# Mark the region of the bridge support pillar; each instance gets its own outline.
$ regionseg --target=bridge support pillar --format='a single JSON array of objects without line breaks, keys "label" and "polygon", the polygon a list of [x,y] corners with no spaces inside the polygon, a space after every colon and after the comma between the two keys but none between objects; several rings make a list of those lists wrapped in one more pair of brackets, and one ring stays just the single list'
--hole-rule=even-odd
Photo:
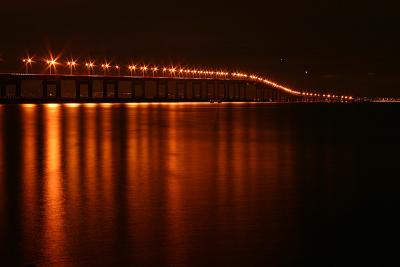
[{"label": "bridge support pillar", "polygon": [[56,96],[57,98],[61,98],[61,82],[62,81],[58,80],[55,82],[56,88]]},{"label": "bridge support pillar", "polygon": [[81,84],[82,83],[77,82],[76,85],[75,92],[75,96],[76,98],[80,98],[81,92],[80,88]]},{"label": "bridge support pillar", "polygon": [[160,83],[158,79],[156,79],[156,98],[157,100],[160,99]]},{"label": "bridge support pillar", "polygon": [[208,90],[206,89],[206,85],[207,87],[206,82],[200,81],[200,90],[199,95],[200,99],[203,99],[207,97],[203,97],[204,95],[204,91]]},{"label": "bridge support pillar", "polygon": [[196,99],[195,88],[195,82],[193,81],[191,82],[192,88],[192,98],[193,100]]},{"label": "bridge support pillar", "polygon": [[260,91],[260,100],[263,102],[265,102],[265,96],[264,92],[265,88],[264,85],[262,85]]},{"label": "bridge support pillar", "polygon": [[177,99],[179,98],[179,93],[178,82],[176,82],[175,85],[175,92],[174,90],[175,97],[174,95],[175,99]]},{"label": "bridge support pillar", "polygon": [[246,91],[247,83],[243,83],[241,87],[240,93],[240,97],[243,102],[244,100],[245,102],[247,93]]},{"label": "bridge support pillar", "polygon": [[196,86],[199,90],[199,96],[201,99],[201,81],[200,83],[198,82],[192,81],[192,97],[193,99],[197,99],[196,94]]},{"label": "bridge support pillar", "polygon": [[256,101],[259,101],[259,98],[258,100],[259,96],[259,92],[258,94],[259,89],[259,85],[256,83],[254,84],[255,88],[255,97],[254,97]]},{"label": "bridge support pillar", "polygon": [[211,90],[210,94],[210,98],[212,99],[215,99],[215,84],[216,84],[215,82],[212,82],[210,83],[211,87],[210,92]]},{"label": "bridge support pillar", "polygon": [[228,81],[224,81],[223,88],[224,86],[224,100],[226,101],[229,97],[229,85]]},{"label": "bridge support pillar", "polygon": [[219,84],[218,81],[214,81],[212,84],[212,97],[213,99],[217,99],[217,95],[216,91],[220,88],[218,88]]},{"label": "bridge support pillar", "polygon": [[233,97],[236,101],[239,97],[239,92],[238,94],[239,88],[239,84],[237,81],[235,84],[234,82],[233,91]]},{"label": "bridge support pillar", "polygon": [[136,98],[136,87],[141,84],[135,79],[133,80],[132,81],[131,87],[132,85],[131,94],[131,98],[134,99]]},{"label": "bridge support pillar", "polygon": [[42,83],[42,97],[47,98],[48,96],[47,84],[47,80],[43,80]]},{"label": "bridge support pillar", "polygon": [[120,82],[116,81],[114,83],[114,98],[119,98],[119,83]]},{"label": "bridge support pillar", "polygon": [[93,81],[91,78],[88,83],[88,96],[89,98],[93,98]]},{"label": "bridge support pillar", "polygon": [[206,91],[205,89],[206,93],[205,91],[206,95],[206,99],[210,100],[209,87],[209,82],[207,81],[206,80],[205,85]]},{"label": "bridge support pillar", "polygon": [[168,99],[168,95],[169,97],[168,92],[168,80],[165,80],[164,83],[164,93],[163,97],[164,99]]},{"label": "bridge support pillar", "polygon": [[[243,83],[240,83],[239,86],[239,99],[240,101],[244,100],[245,92],[245,84],[243,87]],[[243,93],[242,95],[242,91],[243,89]]]},{"label": "bridge support pillar", "polygon": [[188,82],[186,79],[183,83],[183,88],[184,92],[183,93],[185,101],[187,98],[187,91],[188,85],[187,87]]},{"label": "bridge support pillar", "polygon": [[141,91],[142,93],[141,98],[144,99],[146,98],[146,86],[145,81],[143,78],[141,81]]},{"label": "bridge support pillar", "polygon": [[107,96],[107,83],[104,79],[103,81],[102,96],[104,98],[108,97]]},{"label": "bridge support pillar", "polygon": [[15,92],[16,97],[21,97],[21,80],[19,79],[15,81],[16,89],[16,94]]},{"label": "bridge support pillar", "polygon": [[3,83],[1,83],[0,86],[0,95],[1,97],[5,97],[6,95],[6,85]]}]

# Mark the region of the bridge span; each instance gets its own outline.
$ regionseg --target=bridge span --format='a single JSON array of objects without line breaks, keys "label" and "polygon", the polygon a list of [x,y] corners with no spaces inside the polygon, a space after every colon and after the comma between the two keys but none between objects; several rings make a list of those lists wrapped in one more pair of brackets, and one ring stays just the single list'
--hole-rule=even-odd
[{"label": "bridge span", "polygon": [[55,103],[82,102],[153,102],[233,102],[303,102],[326,101],[340,101],[345,102],[352,101],[351,97],[328,95],[324,95],[294,91],[262,78],[254,76],[242,77],[234,73],[221,77],[174,77],[132,76],[86,75],[32,74],[7,73],[0,75],[0,103],[46,103],[51,102]]}]

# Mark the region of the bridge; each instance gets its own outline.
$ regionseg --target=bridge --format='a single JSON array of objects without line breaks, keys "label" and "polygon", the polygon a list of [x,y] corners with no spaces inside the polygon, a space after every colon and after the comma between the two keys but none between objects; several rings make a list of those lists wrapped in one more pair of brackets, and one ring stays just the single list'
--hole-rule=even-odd
[{"label": "bridge", "polygon": [[129,65],[129,75],[121,75],[121,68],[115,65],[118,75],[108,75],[109,64],[100,65],[104,71],[102,75],[91,72],[94,66],[92,63],[86,63],[88,74],[73,74],[73,65],[70,61],[66,64],[70,70],[70,74],[59,74],[55,73],[56,60],[48,60],[49,74],[28,74],[28,63],[32,62],[23,60],[26,64],[26,73],[6,73],[0,74],[0,103],[33,103],[104,102],[245,102],[352,102],[352,96],[342,96],[331,94],[324,94],[295,90],[276,83],[260,76],[235,72],[207,71],[188,69],[164,68],[160,69],[156,67],[152,68],[143,67],[137,68],[140,73],[136,73],[136,66]]}]

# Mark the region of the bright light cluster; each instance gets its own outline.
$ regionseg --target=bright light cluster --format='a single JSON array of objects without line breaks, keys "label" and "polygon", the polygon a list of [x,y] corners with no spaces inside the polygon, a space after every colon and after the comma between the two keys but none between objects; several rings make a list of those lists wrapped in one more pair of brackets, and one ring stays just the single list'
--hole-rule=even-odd
[{"label": "bright light cluster", "polygon": [[[131,64],[126,67],[132,77],[137,75],[136,71],[139,70],[142,77],[148,77],[150,71],[152,73],[152,77],[165,77],[188,78],[224,79],[229,80],[245,80],[259,82],[291,94],[306,97],[319,98],[337,100],[351,100],[354,98],[350,96],[342,96],[331,94],[324,94],[309,92],[301,92],[301,91],[286,87],[268,79],[263,77],[251,74],[247,74],[242,72],[236,72],[218,71],[190,68],[175,67],[173,66],[169,67],[163,66],[165,67],[154,66],[150,67],[144,64],[140,66]],[[52,73],[52,69],[56,70],[56,65],[67,66],[70,70],[70,75],[72,75],[75,68],[78,64],[77,60],[71,59],[63,64],[57,60],[59,59],[51,57],[44,60],[51,75]],[[120,76],[121,65],[112,65],[108,61],[100,65],[106,76],[106,71],[115,69]],[[83,64],[86,68],[88,75],[92,75],[94,70],[96,67],[95,61],[88,61]],[[28,74],[29,67],[35,62],[32,57],[27,57],[22,60],[26,67],[26,71]]]},{"label": "bright light cluster", "polygon": [[232,73],[233,78],[234,77],[246,78],[249,76],[247,74],[241,73]]},{"label": "bright light cluster", "polygon": [[33,63],[33,62],[32,58],[28,57],[26,59],[25,57],[22,61],[27,64],[29,64]]}]

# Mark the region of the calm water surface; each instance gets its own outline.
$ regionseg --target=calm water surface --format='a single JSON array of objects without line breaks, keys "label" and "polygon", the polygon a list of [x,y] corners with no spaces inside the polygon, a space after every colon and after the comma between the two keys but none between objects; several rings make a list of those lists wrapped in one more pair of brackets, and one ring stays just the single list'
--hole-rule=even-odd
[{"label": "calm water surface", "polygon": [[140,104],[0,105],[0,266],[9,266],[135,266],[363,266],[367,263],[384,266],[395,259],[398,227],[396,196],[400,190],[399,176],[400,105],[282,104],[208,104]]}]

